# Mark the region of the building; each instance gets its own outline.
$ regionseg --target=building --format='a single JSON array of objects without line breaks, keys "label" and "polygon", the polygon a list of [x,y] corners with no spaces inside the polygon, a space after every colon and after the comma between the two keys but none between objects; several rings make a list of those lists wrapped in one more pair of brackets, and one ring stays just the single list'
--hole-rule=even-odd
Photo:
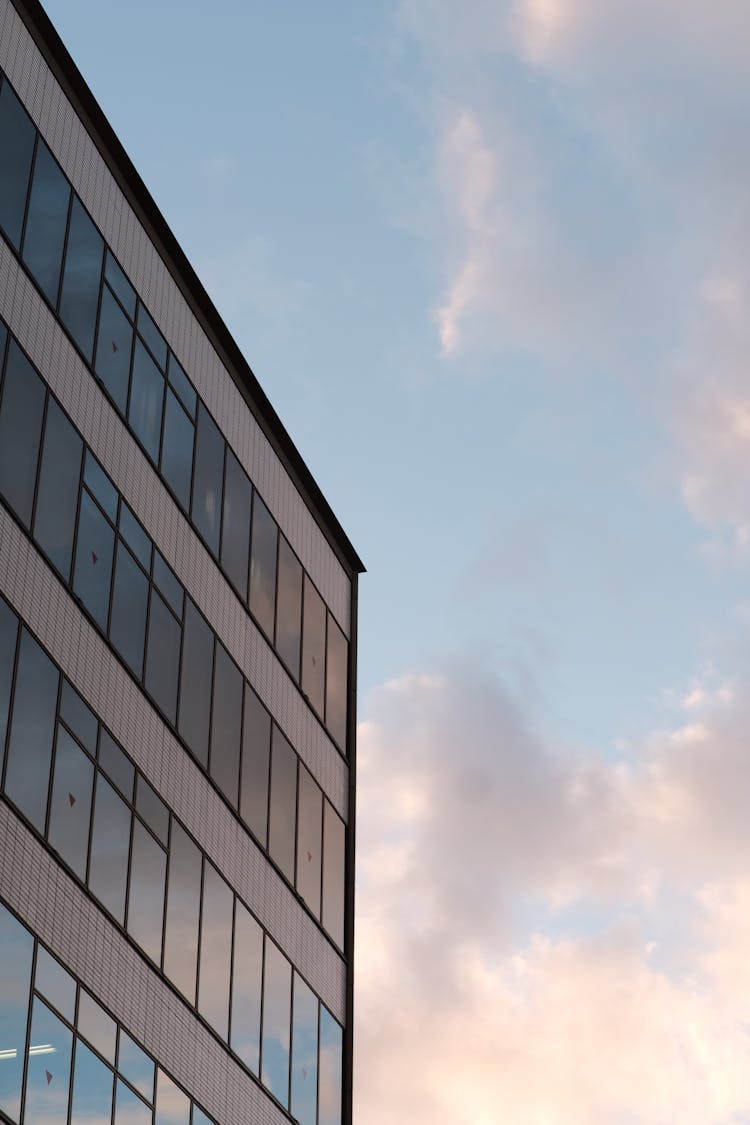
[{"label": "building", "polygon": [[359,559],[37,0],[0,0],[0,1121],[19,1124],[230,1125],[299,1121],[306,1125],[338,1125],[351,1121],[356,618]]}]

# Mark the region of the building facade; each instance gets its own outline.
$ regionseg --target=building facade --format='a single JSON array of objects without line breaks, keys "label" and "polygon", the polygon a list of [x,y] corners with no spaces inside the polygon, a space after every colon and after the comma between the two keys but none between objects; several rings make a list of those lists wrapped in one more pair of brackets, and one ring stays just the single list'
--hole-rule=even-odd
[{"label": "building facade", "polygon": [[357,579],[364,568],[37,0],[0,0],[0,1120],[15,1125],[261,1125],[347,1125],[351,1120]]}]

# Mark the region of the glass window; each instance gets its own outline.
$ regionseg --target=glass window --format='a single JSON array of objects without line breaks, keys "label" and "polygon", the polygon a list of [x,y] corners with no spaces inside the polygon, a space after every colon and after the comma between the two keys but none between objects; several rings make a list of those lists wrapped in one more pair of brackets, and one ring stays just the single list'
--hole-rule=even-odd
[{"label": "glass window", "polygon": [[132,801],[135,775],[135,770],[133,765],[116,742],[112,738],[106,730],[102,727],[99,752],[99,763],[109,776],[110,780],[119,788],[128,801]]},{"label": "glass window", "polygon": [[96,782],[95,810],[91,846],[89,885],[93,893],[120,923],[124,922],[124,915],[131,819],[131,811],[101,774],[97,774]]},{"label": "glass window", "polygon": [[73,1099],[71,1125],[109,1125],[112,1113],[114,1074],[111,1069],[96,1056],[81,1040],[77,1038],[75,1048]]},{"label": "glass window", "polygon": [[225,443],[217,427],[203,406],[199,403],[195,456],[195,470],[192,501],[192,518],[195,526],[214,555],[218,554],[221,516]]},{"label": "glass window", "polygon": [[343,949],[344,939],[345,865],[345,825],[327,800],[324,804],[323,886],[322,924],[339,947]]},{"label": "glass window", "polygon": [[43,946],[38,944],[35,971],[35,989],[42,994],[59,1013],[72,1024],[75,1019],[76,982],[62,966]]},{"label": "glass window", "polygon": [[232,937],[233,895],[228,885],[207,861],[204,868],[203,905],[201,920],[200,968],[198,997],[198,1009],[224,1041],[228,1041],[229,995]]},{"label": "glass window", "polygon": [[83,489],[81,500],[73,588],[94,619],[105,632],[107,627],[114,546],[114,531],[88,493]]},{"label": "glass window", "polygon": [[197,1105],[194,1105],[193,1110],[192,1125],[215,1125],[212,1119],[207,1116]]},{"label": "glass window", "polygon": [[222,645],[217,642],[215,663],[210,761],[210,774],[233,807],[237,807],[239,776],[243,680],[241,673]]},{"label": "glass window", "polygon": [[148,579],[123,543],[119,541],[117,545],[117,555],[109,634],[114,647],[128,666],[140,680],[142,675],[148,604],[149,586]]},{"label": "glass window", "polygon": [[87,360],[91,363],[102,269],[104,244],[101,236],[77,197],[73,197],[60,303],[60,317]]},{"label": "glass window", "polygon": [[342,1029],[322,1004],[320,1010],[319,1098],[318,1125],[341,1125],[342,1103]]},{"label": "glass window", "polygon": [[304,693],[317,713],[322,719],[324,711],[325,657],[326,608],[322,600],[307,576],[305,576],[304,587],[304,611],[301,686]]},{"label": "glass window", "polygon": [[329,613],[328,621],[326,675],[326,726],[336,742],[342,749],[346,749],[347,689],[347,674],[348,644],[343,633]]},{"label": "glass window", "polygon": [[155,1125],[190,1125],[190,1102],[186,1094],[159,1068],[157,1072],[157,1088]]},{"label": "glass window", "polygon": [[16,1122],[19,1120],[26,1037],[29,1009],[33,943],[32,935],[0,903],[0,994],[2,998],[0,1013],[0,1110]]},{"label": "glass window", "polygon": [[0,180],[0,223],[13,247],[18,250],[20,245],[36,131],[31,121],[7,81],[3,81],[0,93],[0,150],[3,155],[3,174]]},{"label": "glass window", "polygon": [[257,1076],[259,1064],[261,996],[263,957],[263,934],[260,926],[241,903],[237,900],[235,918],[232,993],[231,1048],[237,1055]]},{"label": "glass window", "polygon": [[201,855],[197,847],[180,826],[173,819],[172,826],[169,860],[169,875],[164,953],[164,971],[192,1005],[195,1001],[201,878]]},{"label": "glass window", "polygon": [[151,461],[158,465],[164,393],[164,377],[139,339],[136,339],[128,417],[130,427],[143,446]]},{"label": "glass window", "polygon": [[84,474],[84,481],[92,495],[96,499],[103,510],[109,517],[114,525],[117,521],[119,495],[112,482],[93,455],[87,450],[85,459]]},{"label": "glass window", "polygon": [[164,851],[137,819],[134,824],[128,908],[128,931],[152,960],[160,965],[163,923],[166,865],[166,856]]},{"label": "glass window", "polygon": [[301,977],[295,971],[294,982],[292,1044],[291,1114],[302,1125],[316,1125],[317,1095],[318,1023],[318,1001]]},{"label": "glass window", "polygon": [[141,302],[138,307],[137,322],[138,332],[148,347],[162,371],[166,371],[167,353],[167,346],[163,336],[143,304]]},{"label": "glass window", "polygon": [[271,792],[269,822],[269,836],[268,849],[270,854],[290,881],[294,881],[296,792],[297,784],[297,757],[293,749],[278,728],[274,726],[272,740]]},{"label": "glass window", "polygon": [[72,1033],[38,997],[33,1002],[31,1030],[28,1057],[24,1119],[27,1123],[67,1122],[71,1069]]},{"label": "glass window", "polygon": [[322,794],[320,789],[304,766],[300,764],[299,786],[297,861],[296,888],[316,917],[320,917],[321,879],[322,809]]},{"label": "glass window", "polygon": [[212,684],[214,634],[191,600],[187,597],[185,606],[184,637],[181,667],[181,680],[179,722],[179,731],[196,758],[202,765],[207,766]]},{"label": "glass window", "polygon": [[166,483],[170,486],[183,510],[189,512],[190,506],[194,437],[194,427],[172,391],[167,389],[163,440],[161,456],[161,471]]},{"label": "glass window", "polygon": [[58,690],[59,672],[46,654],[24,628],[21,637],[6,772],[5,787],[7,794],[40,832],[44,831]]},{"label": "glass window", "polygon": [[78,1032],[86,1038],[104,1058],[114,1065],[117,1027],[114,1021],[104,1010],[85,990],[81,988],[79,998],[79,1008],[77,1024]]},{"label": "glass window", "polygon": [[283,536],[279,536],[279,543],[277,608],[276,613],[276,650],[296,681],[299,681],[302,616],[302,583],[303,573],[301,565]]},{"label": "glass window", "polygon": [[276,576],[276,565],[278,530],[275,522],[256,492],[254,496],[253,505],[249,599],[249,608],[268,637],[273,638]]},{"label": "glass window", "polygon": [[48,404],[34,526],[34,536],[41,549],[66,582],[69,582],[81,472],[83,445],[81,439],[54,399],[50,398]]},{"label": "glass window", "polygon": [[92,762],[62,726],[58,726],[48,838],[50,844],[81,879],[85,879],[91,811],[94,771]]},{"label": "glass window", "polygon": [[121,1029],[119,1039],[118,1064],[118,1070],[128,1081],[132,1086],[152,1103],[154,1099],[155,1064],[151,1057]]},{"label": "glass window", "polygon": [[250,481],[232,451],[227,449],[221,560],[224,570],[243,601],[247,599],[252,491]]},{"label": "glass window", "polygon": [[7,727],[18,626],[18,619],[4,601],[0,598],[0,777],[4,761]]},{"label": "glass window", "polygon": [[267,840],[269,770],[270,762],[271,717],[248,684],[245,690],[240,814],[264,848]]},{"label": "glass window", "polygon": [[150,573],[151,567],[152,543],[150,538],[132,512],[127,504],[123,501],[120,507],[119,530],[120,535],[127,543],[147,573]]},{"label": "glass window", "polygon": [[96,374],[122,414],[126,412],[132,347],[134,333],[131,325],[117,302],[106,285],[102,289],[102,295],[95,363]]},{"label": "glass window", "polygon": [[105,273],[107,280],[131,319],[135,318],[136,302],[136,295],[135,291],[111,252],[107,250]]},{"label": "glass window", "polygon": [[0,491],[26,527],[30,526],[39,453],[45,394],[44,384],[13,339],[9,348],[0,413]]},{"label": "glass window", "polygon": [[147,691],[166,716],[173,724],[176,716],[178,681],[180,658],[181,627],[157,592],[152,587],[149,623],[148,648],[146,663],[145,686]]},{"label": "glass window", "polygon": [[62,718],[81,743],[94,757],[96,753],[98,726],[98,720],[91,710],[72,686],[69,681],[63,678],[60,707],[60,714]]},{"label": "glass window", "polygon": [[137,792],[136,809],[162,843],[166,846],[168,842],[169,818],[169,811],[164,803],[143,776],[139,774]]},{"label": "glass window", "polygon": [[291,1007],[291,965],[274,944],[268,939],[266,945],[264,979],[262,1049],[262,1080],[284,1107],[288,1107],[289,1091],[289,1059]]},{"label": "glass window", "polygon": [[59,282],[71,190],[68,182],[43,140],[39,138],[36,155],[23,246],[23,259],[42,290],[52,305],[57,306]]},{"label": "glass window", "polygon": [[153,580],[157,587],[180,620],[182,620],[184,604],[184,590],[181,584],[159,552],[155,550],[153,570]]},{"label": "glass window", "polygon": [[170,352],[169,361],[168,378],[191,418],[195,418],[197,402],[197,396],[194,388],[174,354]]},{"label": "glass window", "polygon": [[137,1094],[132,1091],[119,1077],[117,1083],[116,1098],[115,1125],[152,1125],[152,1111]]}]

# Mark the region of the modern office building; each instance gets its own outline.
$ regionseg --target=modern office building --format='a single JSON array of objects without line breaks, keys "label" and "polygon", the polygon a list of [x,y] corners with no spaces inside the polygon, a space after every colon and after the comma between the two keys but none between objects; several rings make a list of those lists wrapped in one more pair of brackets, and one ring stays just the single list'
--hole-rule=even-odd
[{"label": "modern office building", "polygon": [[356,610],[361,562],[37,0],[0,0],[0,1120],[15,1125],[283,1125],[346,1125],[351,1119]]}]

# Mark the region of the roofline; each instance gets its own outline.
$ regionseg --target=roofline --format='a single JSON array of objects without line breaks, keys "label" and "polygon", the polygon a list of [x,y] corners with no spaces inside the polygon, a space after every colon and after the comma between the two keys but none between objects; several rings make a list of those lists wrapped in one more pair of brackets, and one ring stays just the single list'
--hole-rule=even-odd
[{"label": "roofline", "polygon": [[121,191],[161,257],[179,289],[219,357],[235,380],[256,420],[290,476],[344,569],[350,572],[364,573],[364,565],[244,356],[102,110],[39,0],[12,0],[13,4],[83,123]]}]

